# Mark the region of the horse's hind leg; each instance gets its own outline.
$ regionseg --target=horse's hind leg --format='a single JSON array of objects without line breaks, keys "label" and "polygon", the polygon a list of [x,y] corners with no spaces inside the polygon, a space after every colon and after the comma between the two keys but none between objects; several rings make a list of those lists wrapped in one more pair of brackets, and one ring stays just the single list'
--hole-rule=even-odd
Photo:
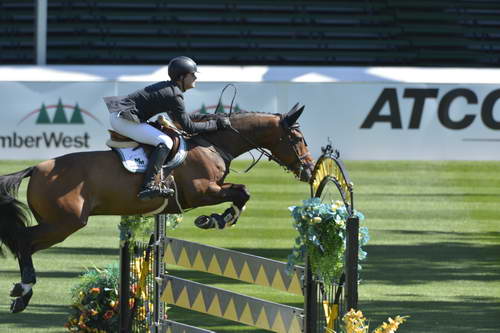
[{"label": "horse's hind leg", "polygon": [[64,240],[71,234],[86,225],[86,216],[82,221],[82,217],[77,217],[74,215],[69,215],[64,219],[64,223],[48,223],[44,220],[33,210],[33,213],[40,224],[36,226],[26,228],[25,233],[19,242],[22,250],[18,259],[21,275],[21,282],[15,284],[9,296],[14,297],[11,306],[11,313],[17,313],[23,311],[28,305],[33,293],[32,287],[36,282],[36,275],[32,259],[32,254],[40,250],[48,248]]},{"label": "horse's hind leg", "polygon": [[15,297],[12,301],[10,309],[12,313],[17,313],[23,311],[28,305],[33,293],[32,287],[36,282],[36,276],[31,254],[29,250],[25,246],[21,251],[18,261],[21,274],[21,282],[14,285],[10,293],[10,297]]}]

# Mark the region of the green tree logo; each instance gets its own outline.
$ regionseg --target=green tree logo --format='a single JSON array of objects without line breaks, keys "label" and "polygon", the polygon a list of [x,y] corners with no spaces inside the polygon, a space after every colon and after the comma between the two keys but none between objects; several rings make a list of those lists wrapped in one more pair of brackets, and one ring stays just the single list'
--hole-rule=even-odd
[{"label": "green tree logo", "polygon": [[47,111],[47,108],[43,102],[36,121],[36,124],[84,124],[83,116],[82,115],[82,111],[77,103],[74,107],[69,107],[73,109],[69,122],[67,117],[65,107],[63,104],[61,99],[59,99],[58,104],[55,106],[56,110],[54,114],[53,119],[51,120]]},{"label": "green tree logo", "polygon": [[51,122],[46,108],[44,103],[42,103],[42,106],[38,115],[38,117],[36,121],[37,124],[50,124]]},{"label": "green tree logo", "polygon": [[42,102],[41,107],[31,111],[25,115],[18,121],[17,125],[19,125],[32,116],[36,116],[35,124],[46,125],[56,124],[57,125],[81,125],[85,124],[84,115],[86,119],[91,118],[92,119],[102,126],[104,126],[100,120],[91,113],[80,107],[78,103],[72,105],[64,104],[60,97],[57,103],[52,105]]}]

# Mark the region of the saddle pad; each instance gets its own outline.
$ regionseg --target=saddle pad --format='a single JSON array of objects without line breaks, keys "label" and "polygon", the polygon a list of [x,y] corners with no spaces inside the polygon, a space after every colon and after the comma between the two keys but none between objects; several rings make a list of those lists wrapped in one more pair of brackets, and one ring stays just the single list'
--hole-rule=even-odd
[{"label": "saddle pad", "polygon": [[141,146],[136,148],[113,148],[119,155],[123,165],[127,170],[133,173],[145,173],[148,163],[148,158],[145,152]]},{"label": "saddle pad", "polygon": [[[133,173],[143,173],[146,171],[148,163],[148,157],[142,147],[138,147],[134,148],[111,148],[117,152],[121,160],[124,167],[129,171]],[[169,168],[173,169],[182,163],[185,159],[187,155],[186,142],[184,138],[180,137],[179,147],[178,151],[175,156],[164,165],[163,168]]]}]

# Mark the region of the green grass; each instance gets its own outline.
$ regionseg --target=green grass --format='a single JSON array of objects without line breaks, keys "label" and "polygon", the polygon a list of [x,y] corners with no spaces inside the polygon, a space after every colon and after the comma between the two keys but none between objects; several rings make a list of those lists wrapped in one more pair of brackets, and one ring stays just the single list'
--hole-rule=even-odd
[{"label": "green grass", "polygon": [[[400,328],[400,332],[500,332],[500,326],[500,199],[500,162],[434,162],[380,161],[360,162],[347,161],[346,166],[355,185],[355,207],[366,215],[365,225],[369,228],[371,239],[367,247],[368,259],[362,265],[359,306],[371,321],[372,329],[389,316],[410,315],[409,321]],[[0,332],[64,332],[63,325],[68,315],[69,291],[85,268],[102,267],[118,260],[118,217],[92,217],[88,226],[53,248],[34,255],[38,278],[30,306],[25,312],[13,315],[8,312],[10,301],[8,294],[12,283],[19,281],[17,263],[11,258],[0,261]],[[235,228],[221,231],[207,231],[196,229],[191,222],[196,215],[222,211],[227,205],[194,210],[185,215],[183,225],[171,232],[172,236],[261,255],[283,261],[289,253],[295,235],[287,207],[298,204],[310,194],[307,185],[298,182],[271,163],[261,162],[249,175],[231,173],[229,181],[247,184],[252,195],[246,211]],[[300,297],[197,272],[182,270],[174,266],[169,272],[185,278],[296,306],[302,306]],[[218,332],[263,332],[213,317],[174,308],[168,312],[171,319],[208,328]],[[0,175],[18,170],[34,162],[0,162]],[[232,166],[241,171],[247,163],[237,162]],[[25,181],[21,190],[22,199],[25,194]]]}]

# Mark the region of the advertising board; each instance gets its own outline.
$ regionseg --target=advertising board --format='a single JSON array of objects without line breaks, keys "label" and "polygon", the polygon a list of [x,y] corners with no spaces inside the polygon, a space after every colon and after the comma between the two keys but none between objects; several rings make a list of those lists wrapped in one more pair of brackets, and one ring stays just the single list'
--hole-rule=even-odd
[{"label": "advertising board", "polygon": [[[500,160],[500,86],[492,84],[435,84],[392,82],[347,83],[343,82],[239,82],[228,88],[224,94],[218,112],[228,112],[235,92],[233,111],[255,111],[273,113],[284,113],[297,102],[306,105],[306,109],[299,122],[314,155],[319,156],[321,147],[329,138],[341,152],[344,159],[371,160]],[[0,113],[0,159],[45,159],[73,152],[109,149],[105,145],[109,128],[108,112],[102,100],[104,96],[125,95],[148,84],[143,82],[104,81],[100,82],[5,82],[0,82],[2,109]],[[185,93],[187,112],[215,112],[221,92],[228,82],[199,82],[197,88]]]}]

